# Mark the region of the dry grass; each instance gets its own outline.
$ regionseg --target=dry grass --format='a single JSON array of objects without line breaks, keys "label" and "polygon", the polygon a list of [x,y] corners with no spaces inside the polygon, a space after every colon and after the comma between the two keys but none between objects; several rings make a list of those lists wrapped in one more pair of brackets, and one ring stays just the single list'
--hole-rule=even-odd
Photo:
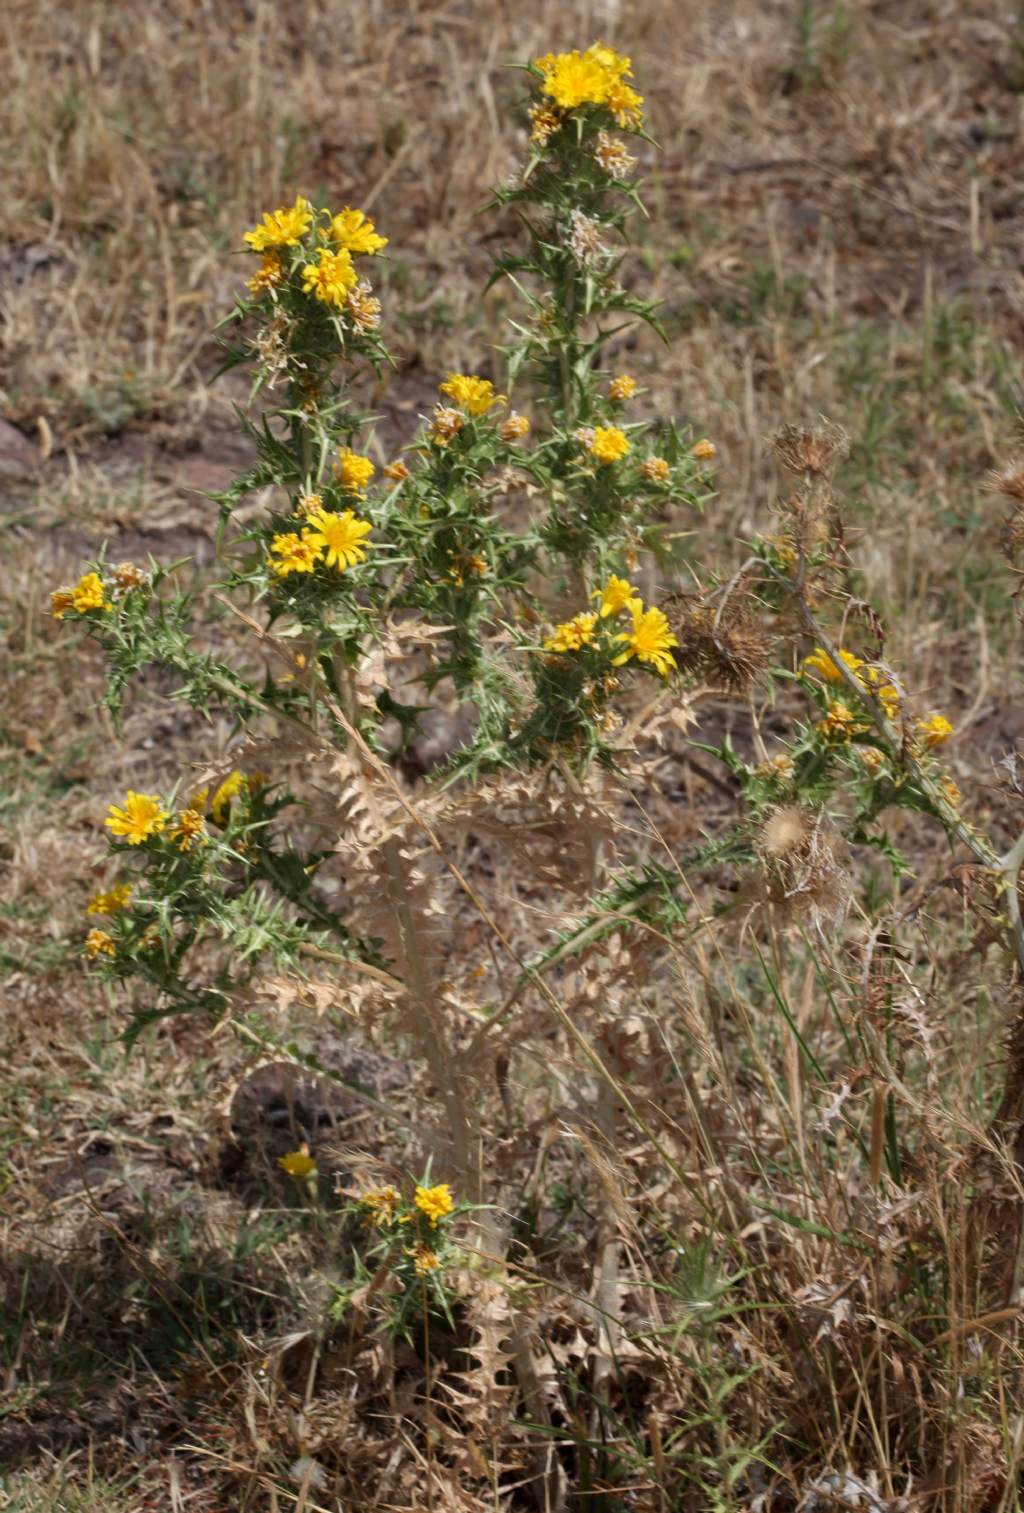
[{"label": "dry grass", "polygon": [[[1020,1507],[1019,1180],[991,1124],[1005,1086],[1001,1038],[1015,1008],[999,948],[979,930],[971,875],[951,874],[943,845],[922,825],[893,830],[916,858],[894,941],[878,940],[859,916],[835,948],[770,912],[745,934],[727,919],[699,944],[585,962],[553,980],[571,1021],[613,985],[597,1051],[615,1071],[611,1094],[539,1002],[529,1002],[479,1093],[490,1199],[510,1218],[534,1394],[507,1370],[508,1310],[467,1262],[454,1333],[436,1341],[428,1393],[420,1348],[332,1327],[325,1307],[347,1284],[351,1237],[277,1181],[267,1128],[243,1128],[241,1168],[227,1126],[255,1057],[228,1034],[172,1021],[125,1058],[116,1036],[127,1012],[83,979],[77,952],[105,795],[223,755],[233,732],[150,701],[136,705],[117,741],[97,710],[99,669],[50,633],[44,593],[105,538],[124,556],[212,555],[210,508],[196,491],[220,485],[240,458],[210,328],[230,300],[239,228],[297,189],[370,207],[392,240],[383,291],[400,368],[376,399],[384,438],[409,422],[444,368],[470,362],[497,330],[503,297],[478,298],[502,225],[475,212],[522,151],[507,60],[603,35],[632,54],[662,151],[650,160],[648,238],[632,275],[663,300],[669,348],[642,337],[627,357],[660,412],[688,417],[720,446],[720,496],[694,544],[693,561],[728,563],[778,500],[767,434],[825,413],[853,438],[840,476],[860,592],[884,612],[890,655],[958,724],[952,767],[976,814],[1009,842],[1021,818],[993,763],[1018,744],[1017,631],[986,472],[1010,451],[1021,391],[1021,111],[1024,35],[1010,15],[949,0],[867,5],[639,0],[634,4],[364,3],[59,5],[9,0],[0,17],[6,181],[0,239],[4,414],[19,434],[0,434],[8,678],[2,724],[4,1055],[0,1261],[6,1283],[0,1509],[518,1508],[535,1504],[539,1422],[556,1448],[543,1484],[552,1509],[911,1508],[1003,1513]],[[656,856],[678,856],[730,809],[670,735],[644,750],[658,779],[615,824],[644,832]],[[403,1167],[419,1149],[407,1132],[433,1106],[422,1073],[385,1075],[400,1047],[379,1036],[368,1066],[396,1120],[394,1135],[348,1103],[330,1110],[341,1148]],[[460,853],[469,876],[528,927],[515,945],[530,955],[574,909],[573,890],[539,886],[476,842]],[[345,1013],[293,1002],[281,1025],[338,1069],[352,1053]],[[454,892],[451,956],[491,970],[479,999],[499,994],[485,929]],[[742,701],[702,705],[702,734],[750,728]],[[864,910],[890,886],[881,864],[860,871]],[[1011,1082],[1004,1119],[1022,1114]]]}]

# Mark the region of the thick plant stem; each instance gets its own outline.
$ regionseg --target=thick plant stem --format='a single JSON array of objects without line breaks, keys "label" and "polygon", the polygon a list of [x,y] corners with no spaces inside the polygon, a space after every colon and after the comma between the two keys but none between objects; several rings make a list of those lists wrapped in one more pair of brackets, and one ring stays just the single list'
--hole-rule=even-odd
[{"label": "thick plant stem", "polygon": [[399,839],[392,838],[383,842],[382,853],[390,903],[396,919],[401,957],[401,973],[417,1039],[447,1114],[451,1146],[451,1158],[464,1192],[474,1200],[477,1196],[478,1180],[471,1161],[469,1123],[450,1045],[429,984],[423,948],[408,884],[407,870],[402,857]]}]

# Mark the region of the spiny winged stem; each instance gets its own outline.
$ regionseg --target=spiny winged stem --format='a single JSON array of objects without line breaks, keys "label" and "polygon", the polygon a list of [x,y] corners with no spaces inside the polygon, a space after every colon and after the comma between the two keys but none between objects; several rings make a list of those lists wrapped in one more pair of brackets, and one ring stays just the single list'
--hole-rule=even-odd
[{"label": "spiny winged stem", "polygon": [[470,1129],[463,1092],[459,1081],[455,1060],[427,973],[414,904],[408,885],[408,873],[397,837],[384,841],[382,855],[389,888],[389,896],[398,927],[401,956],[401,976],[404,982],[417,1038],[447,1115],[452,1145],[452,1159],[464,1188],[476,1189],[470,1154]]}]

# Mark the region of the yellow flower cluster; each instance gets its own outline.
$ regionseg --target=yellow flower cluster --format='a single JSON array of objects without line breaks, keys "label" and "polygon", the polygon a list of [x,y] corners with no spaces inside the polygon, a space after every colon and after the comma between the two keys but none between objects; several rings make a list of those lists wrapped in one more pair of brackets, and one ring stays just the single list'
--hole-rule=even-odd
[{"label": "yellow flower cluster", "polygon": [[588,443],[588,449],[595,458],[604,465],[610,465],[627,455],[630,449],[630,444],[624,432],[616,427],[595,427]]},{"label": "yellow flower cluster", "polygon": [[287,274],[279,249],[298,247],[321,216],[328,220],[317,232],[322,245],[315,248],[315,259],[304,263],[301,268],[303,290],[325,305],[346,309],[356,327],[370,331],[379,323],[380,303],[373,296],[370,284],[358,277],[353,258],[377,254],[387,245],[387,239],[378,233],[371,218],[364,211],[347,206],[337,214],[315,209],[310,202],[299,195],[293,205],[265,213],[260,224],[244,234],[243,240],[251,251],[263,254],[259,270],[246,283],[254,297],[281,285]]},{"label": "yellow flower cluster", "polygon": [[97,927],[89,931],[85,941],[85,953],[89,960],[95,960],[102,954],[108,955],[112,957],[115,955],[115,943],[108,932]]},{"label": "yellow flower cluster", "polygon": [[439,392],[451,398],[457,406],[473,417],[483,415],[496,403],[505,403],[505,396],[496,394],[492,382],[475,376],[453,373],[449,373],[439,387]]},{"label": "yellow flower cluster", "polygon": [[632,75],[631,60],[600,44],[595,44],[582,53],[577,50],[559,54],[548,54],[536,59],[534,65],[542,77],[541,90],[561,111],[571,111],[587,106],[604,106],[611,112],[620,127],[638,128],[642,123],[642,97],[624,81]]},{"label": "yellow flower cluster", "polygon": [[90,572],[82,577],[73,588],[62,588],[54,591],[51,595],[51,612],[54,619],[61,620],[70,609],[82,614],[94,610],[110,612],[113,608],[102,579],[97,572]]},{"label": "yellow flower cluster", "polygon": [[112,915],[129,907],[132,889],[130,884],[122,883],[116,885],[106,892],[101,892],[94,896],[88,905],[86,911],[87,915]]},{"label": "yellow flower cluster", "polygon": [[543,650],[561,654],[579,651],[593,643],[601,620],[628,611],[632,621],[631,630],[614,633],[612,643],[625,648],[612,659],[612,666],[620,666],[633,659],[652,667],[662,677],[674,669],[675,663],[671,653],[679,644],[663,611],[653,606],[645,610],[641,598],[628,580],[611,575],[603,587],[592,596],[599,601],[598,611],[582,613],[558,625],[543,644]]},{"label": "yellow flower cluster", "polygon": [[364,493],[376,470],[373,462],[367,457],[357,453],[348,447],[340,449],[338,458],[334,465],[335,475],[346,490],[360,494]]},{"label": "yellow flower cluster", "polygon": [[340,247],[353,255],[373,255],[382,250],[388,243],[388,239],[377,233],[374,223],[363,211],[346,206],[331,218],[330,234]]},{"label": "yellow flower cluster", "polygon": [[372,529],[371,523],[359,517],[350,508],[339,513],[316,507],[306,516],[308,523],[300,532],[277,533],[272,539],[270,549],[270,568],[279,579],[295,573],[311,573],[320,562],[341,571],[365,560],[369,543],[364,540]]},{"label": "yellow flower cluster", "polygon": [[262,222],[252,230],[244,234],[243,239],[254,252],[263,252],[270,248],[285,246],[296,246],[312,225],[314,213],[309,201],[298,195],[292,207],[279,209],[264,214]]},{"label": "yellow flower cluster", "polygon": [[608,397],[614,403],[622,403],[633,397],[637,387],[636,379],[629,374],[623,374],[610,381],[608,388]]},{"label": "yellow flower cluster", "polygon": [[317,250],[318,263],[303,265],[302,272],[304,291],[324,304],[342,306],[347,304],[350,291],[356,287],[358,279],[350,252],[344,247],[337,251],[324,247]]},{"label": "yellow flower cluster", "polygon": [[429,1188],[417,1185],[414,1195],[414,1204],[428,1219],[432,1227],[437,1227],[438,1220],[451,1214],[455,1207],[449,1184],[439,1184]]},{"label": "yellow flower cluster", "polygon": [[598,619],[597,613],[585,612],[555,626],[554,633],[543,642],[544,650],[562,654],[580,650],[593,642]]}]

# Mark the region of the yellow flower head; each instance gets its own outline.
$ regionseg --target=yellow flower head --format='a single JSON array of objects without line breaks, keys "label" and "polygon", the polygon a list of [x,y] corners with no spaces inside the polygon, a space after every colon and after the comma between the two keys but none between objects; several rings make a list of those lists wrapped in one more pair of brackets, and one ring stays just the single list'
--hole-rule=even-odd
[{"label": "yellow flower head", "polygon": [[282,281],[284,274],[283,266],[279,255],[273,251],[264,252],[260,267],[254,275],[246,281],[246,286],[254,296],[258,296],[267,290],[278,286]]},{"label": "yellow flower head", "polygon": [[288,1175],[301,1180],[317,1174],[317,1168],[315,1160],[309,1153],[308,1145],[303,1144],[299,1149],[278,1158],[278,1164]]},{"label": "yellow flower head", "polygon": [[97,894],[89,903],[86,911],[88,915],[112,915],[129,907],[132,889],[130,884],[122,883],[116,885],[108,891]]},{"label": "yellow flower head", "polygon": [[658,456],[653,456],[643,460],[640,471],[646,480],[661,484],[667,482],[670,476],[670,467],[667,460]]},{"label": "yellow flower head", "polygon": [[954,728],[945,716],[939,713],[934,713],[927,719],[918,719],[915,723],[915,728],[918,738],[927,747],[932,748],[942,745],[952,736]]},{"label": "yellow flower head", "polygon": [[88,932],[85,943],[85,953],[90,960],[96,960],[99,955],[104,954],[114,957],[115,953],[115,944],[112,937],[105,930],[94,928]]},{"label": "yellow flower head", "polygon": [[113,605],[107,597],[104,584],[98,573],[92,572],[83,576],[71,590],[62,590],[52,596],[52,607],[54,616],[60,619],[69,608],[83,614],[93,610],[111,612]]},{"label": "yellow flower head", "polygon": [[188,852],[196,842],[205,838],[205,820],[203,814],[196,808],[188,808],[179,812],[176,826],[171,832],[171,838],[177,840],[181,851]]},{"label": "yellow flower head", "polygon": [[406,1254],[413,1258],[415,1274],[419,1276],[424,1276],[441,1267],[440,1260],[434,1251],[425,1243],[421,1241],[414,1247],[406,1249]]},{"label": "yellow flower head", "polygon": [[630,399],[636,391],[637,383],[635,378],[627,374],[622,374],[613,379],[610,383],[608,389],[608,398],[615,403],[621,403]]},{"label": "yellow flower head", "polygon": [[492,382],[478,377],[453,373],[449,373],[446,379],[439,387],[439,392],[449,397],[472,417],[484,414],[496,403],[504,403],[505,396],[495,394]]},{"label": "yellow flower head", "polygon": [[[815,674],[826,682],[837,683],[842,681],[842,672],[826,651],[816,647],[813,653],[804,658],[800,668],[805,672]],[[849,671],[858,677],[864,665],[863,660],[848,651],[840,648],[839,657]]]},{"label": "yellow flower head", "polygon": [[243,239],[253,251],[264,252],[267,248],[297,245],[301,237],[308,231],[313,219],[313,210],[309,201],[299,196],[291,208],[282,208],[264,214],[262,222],[251,231],[244,234]]},{"label": "yellow flower head", "polygon": [[305,293],[312,293],[317,300],[326,304],[341,307],[346,305],[350,291],[356,287],[358,279],[349,251],[345,248],[336,251],[323,247],[317,251],[318,263],[305,265],[301,268]]},{"label": "yellow flower head", "polygon": [[375,466],[369,458],[355,452],[350,447],[341,448],[334,466],[334,472],[344,488],[351,492],[362,494],[376,471]]},{"label": "yellow flower head", "polygon": [[410,470],[402,459],[397,459],[383,467],[383,476],[392,482],[400,484],[410,477]]},{"label": "yellow flower head", "polygon": [[321,549],[326,565],[341,571],[367,559],[364,539],[372,529],[371,523],[358,517],[350,508],[340,514],[324,510],[315,511],[308,517],[312,531],[310,538],[311,543]]},{"label": "yellow flower head", "polygon": [[382,250],[388,243],[388,239],[377,234],[373,221],[361,210],[347,207],[332,217],[330,230],[332,236],[342,248],[354,255],[372,255]]},{"label": "yellow flower head", "polygon": [[680,645],[671,630],[664,612],[655,606],[644,611],[641,600],[637,599],[629,605],[633,621],[632,631],[617,634],[614,640],[625,644],[626,650],[613,660],[613,665],[618,666],[635,657],[638,661],[652,666],[659,675],[665,676],[674,669],[676,664],[671,654],[671,649]]},{"label": "yellow flower head", "polygon": [[129,845],[139,845],[151,836],[159,834],[163,830],[169,814],[161,809],[159,798],[155,795],[145,795],[129,790],[123,807],[110,805],[105,824],[114,836],[123,837]]},{"label": "yellow flower head", "polygon": [[393,1186],[387,1185],[380,1188],[370,1190],[360,1195],[358,1201],[368,1209],[366,1222],[380,1227],[390,1223],[395,1219],[400,1198],[399,1192]]},{"label": "yellow flower head", "polygon": [[311,573],[320,558],[320,550],[308,529],[303,529],[301,535],[292,532],[278,534],[272,537],[269,562],[271,569],[279,578],[295,573]]},{"label": "yellow flower head", "polygon": [[593,642],[598,618],[596,613],[586,612],[577,615],[571,619],[556,626],[552,635],[543,642],[544,650],[559,653],[564,653],[580,650]]},{"label": "yellow flower head", "polygon": [[602,104],[606,102],[611,85],[611,80],[607,70],[590,52],[583,54],[575,51],[536,60],[536,65],[544,75],[541,91],[563,109],[572,110],[586,104]]},{"label": "yellow flower head", "polygon": [[693,455],[697,460],[704,461],[709,461],[714,459],[718,454],[717,448],[713,442],[706,438],[703,438],[695,443],[691,450]]},{"label": "yellow flower head", "polygon": [[514,443],[524,439],[530,432],[531,424],[528,418],[513,410],[499,427],[499,434],[502,440],[507,443]]},{"label": "yellow flower head", "polygon": [[599,618],[605,618],[618,613],[626,607],[633,611],[634,606],[640,606],[641,602],[637,593],[628,580],[611,575],[603,589],[595,591],[593,597],[600,597]]},{"label": "yellow flower head", "polygon": [[211,816],[219,826],[225,823],[232,800],[240,794],[247,785],[247,776],[241,771],[235,768],[216,790],[211,805]]},{"label": "yellow flower head", "polygon": [[630,444],[625,434],[618,427],[595,427],[589,443],[589,450],[598,461],[605,465],[610,465],[627,455],[630,449]]},{"label": "yellow flower head", "polygon": [[416,1186],[414,1197],[415,1206],[428,1218],[432,1227],[436,1227],[439,1219],[453,1213],[454,1201],[448,1184],[440,1184],[429,1188]]}]

